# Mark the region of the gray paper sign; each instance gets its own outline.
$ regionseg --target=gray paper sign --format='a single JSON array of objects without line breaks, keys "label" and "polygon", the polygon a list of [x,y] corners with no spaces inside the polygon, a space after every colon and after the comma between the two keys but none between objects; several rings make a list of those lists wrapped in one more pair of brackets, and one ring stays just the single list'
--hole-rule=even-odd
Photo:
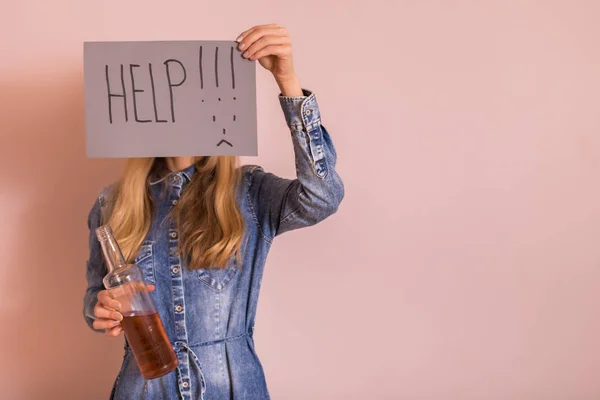
[{"label": "gray paper sign", "polygon": [[86,118],[86,144],[88,157],[156,157],[226,155],[257,156],[256,87],[255,62],[243,59],[234,41],[148,41],[144,42],[84,42],[84,75]]}]

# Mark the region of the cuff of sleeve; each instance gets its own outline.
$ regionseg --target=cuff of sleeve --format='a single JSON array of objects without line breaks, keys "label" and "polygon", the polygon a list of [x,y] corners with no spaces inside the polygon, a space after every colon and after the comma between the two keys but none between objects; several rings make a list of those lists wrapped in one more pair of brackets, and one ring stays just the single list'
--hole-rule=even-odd
[{"label": "cuff of sleeve", "polygon": [[309,90],[303,89],[304,96],[300,96],[294,97],[279,95],[280,104],[284,113],[287,125],[293,130],[300,130],[309,131],[314,127],[319,125],[321,118],[315,94]]},{"label": "cuff of sleeve", "polygon": [[84,316],[92,321],[96,319],[96,317],[94,313],[94,309],[97,303],[97,297],[93,297],[86,301],[84,309]]}]

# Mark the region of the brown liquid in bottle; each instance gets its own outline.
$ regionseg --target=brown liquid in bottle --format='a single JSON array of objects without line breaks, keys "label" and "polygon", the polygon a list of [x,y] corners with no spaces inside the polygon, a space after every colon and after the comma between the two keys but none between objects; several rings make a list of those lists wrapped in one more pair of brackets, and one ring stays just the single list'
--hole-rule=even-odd
[{"label": "brown liquid in bottle", "polygon": [[121,323],[129,344],[140,368],[142,375],[147,379],[151,379],[159,377],[172,371],[178,366],[178,361],[160,319],[158,313],[143,313],[136,312],[128,314],[124,312],[123,319]]}]

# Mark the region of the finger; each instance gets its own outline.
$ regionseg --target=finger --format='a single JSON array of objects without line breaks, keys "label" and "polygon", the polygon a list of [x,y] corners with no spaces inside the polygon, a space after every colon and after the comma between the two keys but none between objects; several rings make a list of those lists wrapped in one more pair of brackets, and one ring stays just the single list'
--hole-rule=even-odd
[{"label": "finger", "polygon": [[262,37],[267,35],[280,36],[288,36],[285,28],[275,25],[273,26],[261,26],[254,29],[250,31],[245,35],[244,35],[240,41],[240,46],[247,48],[254,42]]},{"label": "finger", "polygon": [[240,42],[252,32],[256,29],[257,29],[257,27],[253,27],[243,32],[236,38],[236,42]]},{"label": "finger", "polygon": [[155,285],[149,284],[151,285],[147,285],[148,291],[151,292],[155,290]]},{"label": "finger", "polygon": [[111,329],[120,325],[120,322],[112,319],[99,318],[99,319],[94,320],[92,325],[94,329]]},{"label": "finger", "polygon": [[267,35],[272,36],[286,37],[287,33],[285,29],[280,27],[262,27],[258,28],[251,32],[240,41],[238,48],[241,51],[247,49],[255,42]]},{"label": "finger", "polygon": [[243,53],[243,57],[252,59],[251,58],[254,54],[266,47],[276,45],[291,45],[291,40],[287,37],[276,36],[268,35],[270,36],[265,36],[261,38],[255,42]]},{"label": "finger", "polygon": [[253,32],[258,29],[263,28],[275,28],[279,26],[276,24],[268,24],[266,25],[260,25],[254,26],[241,33],[235,41],[240,42],[252,32]]},{"label": "finger", "polygon": [[271,45],[273,46],[268,46],[255,53],[252,57],[248,58],[251,60],[257,60],[263,57],[271,55],[282,56],[286,55],[291,53],[291,49],[290,46],[284,45]]},{"label": "finger", "polygon": [[121,321],[123,318],[122,314],[114,310],[105,308],[101,305],[97,304],[94,308],[94,314],[96,318],[103,319],[109,319],[117,321]]},{"label": "finger", "polygon": [[99,292],[97,297],[98,299],[98,303],[102,305],[103,307],[114,310],[119,310],[121,306],[119,302],[111,298],[108,292],[108,291],[104,290]]},{"label": "finger", "polygon": [[114,337],[119,335],[123,331],[121,326],[116,326],[116,327],[108,329],[105,330],[105,335],[107,336]]}]

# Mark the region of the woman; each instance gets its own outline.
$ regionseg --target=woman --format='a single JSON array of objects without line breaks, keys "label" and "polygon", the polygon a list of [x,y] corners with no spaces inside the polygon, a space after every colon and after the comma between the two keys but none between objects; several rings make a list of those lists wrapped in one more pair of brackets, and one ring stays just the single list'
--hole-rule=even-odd
[{"label": "woman", "polygon": [[124,360],[111,394],[114,399],[269,399],[262,367],[254,349],[253,332],[259,290],[266,257],[275,236],[291,230],[318,223],[336,211],[343,197],[343,185],[335,169],[336,154],[328,133],[320,124],[320,114],[314,94],[300,88],[293,66],[290,40],[285,30],[276,25],[254,27],[242,33],[236,40],[244,58],[255,60],[272,73],[281,91],[280,101],[294,144],[297,179],[287,180],[266,172],[256,166],[236,167],[237,157],[179,157],[160,159],[129,159],[120,182],[102,191],[90,213],[88,223],[90,230],[90,256],[87,267],[88,288],[84,300],[84,315],[89,326],[112,337],[121,334],[119,306],[103,289],[102,279],[107,273],[99,243],[94,234],[96,228],[105,223],[110,224],[127,260],[137,263],[141,268],[179,362],[177,370],[156,379],[144,381],[126,340]]}]

